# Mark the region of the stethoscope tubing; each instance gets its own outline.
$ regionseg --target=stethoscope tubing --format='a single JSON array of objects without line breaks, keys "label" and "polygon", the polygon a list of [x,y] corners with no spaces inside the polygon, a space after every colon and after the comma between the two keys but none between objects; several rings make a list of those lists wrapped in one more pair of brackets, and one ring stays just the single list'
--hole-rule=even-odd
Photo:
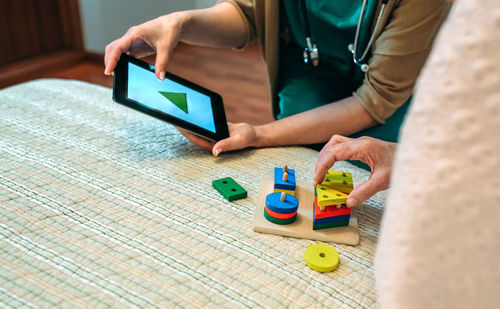
[{"label": "stethoscope tubing", "polygon": [[[363,0],[360,14],[357,25],[355,34],[354,43],[348,45],[348,49],[352,54],[353,58],[353,62],[360,67],[363,72],[367,72],[369,70],[369,66],[367,63],[363,63],[372,45],[381,23],[381,19],[385,11],[386,6],[389,0],[381,0],[382,5],[379,14],[378,14],[376,23],[371,35],[369,41],[362,54],[358,59],[357,54],[357,48],[359,40],[359,35],[361,27],[363,17],[367,0]],[[311,43],[311,36],[308,18],[306,9],[305,0],[302,0],[302,8],[304,16],[306,27],[306,41],[308,45],[304,52],[309,53],[309,58],[312,58],[310,53],[314,50],[315,54],[315,63],[313,60],[313,65],[317,65],[319,53],[318,49],[314,43]]]},{"label": "stethoscope tubing", "polygon": [[353,55],[353,62],[361,67],[362,71],[366,72],[370,69],[367,63],[363,63],[373,43],[376,34],[380,25],[383,14],[385,10],[386,5],[388,1],[382,1],[382,5],[379,13],[377,19],[374,29],[371,35],[368,43],[360,58],[357,57],[357,47],[359,40],[359,34],[360,30],[365,7],[367,0],[364,0],[362,6],[357,26],[355,35],[354,44],[349,44],[348,48]]}]

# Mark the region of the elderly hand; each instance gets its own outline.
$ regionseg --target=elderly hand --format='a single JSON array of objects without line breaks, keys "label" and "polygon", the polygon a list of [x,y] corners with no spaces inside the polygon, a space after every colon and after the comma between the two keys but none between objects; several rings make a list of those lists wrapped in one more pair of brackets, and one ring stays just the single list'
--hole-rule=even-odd
[{"label": "elderly hand", "polygon": [[242,149],[253,146],[257,138],[255,127],[245,123],[238,123],[234,124],[230,124],[228,128],[229,128],[230,137],[219,141],[216,143],[207,140],[181,128],[177,128],[186,138],[199,147],[211,152],[214,156],[218,156],[220,153],[235,150]]},{"label": "elderly hand", "polygon": [[369,137],[362,137],[354,139],[338,135],[334,135],[320,152],[315,168],[314,185],[322,182],[326,173],[337,161],[350,160],[358,160],[367,164],[371,170],[371,174],[369,178],[366,182],[359,185],[350,193],[347,202],[347,206],[351,207],[357,205],[366,200],[376,193],[389,187],[393,159],[397,144],[376,139]]}]

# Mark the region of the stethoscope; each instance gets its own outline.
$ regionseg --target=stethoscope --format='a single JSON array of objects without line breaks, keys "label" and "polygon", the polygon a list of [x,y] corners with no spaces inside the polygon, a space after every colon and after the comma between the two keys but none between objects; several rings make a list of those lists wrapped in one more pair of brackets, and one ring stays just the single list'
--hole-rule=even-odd
[{"label": "stethoscope", "polygon": [[[360,30],[366,4],[367,0],[363,0],[363,2],[355,34],[354,43],[349,44],[347,48],[353,54],[353,62],[360,67],[361,70],[366,73],[370,68],[368,64],[364,61],[370,49],[381,22],[381,18],[385,10],[385,8],[389,0],[381,0],[382,5],[373,31],[371,35],[368,43],[360,57],[358,57],[357,50]],[[311,35],[306,8],[305,0],[301,1],[303,15],[306,27],[306,46],[303,52],[304,63],[310,63],[314,66],[317,66],[319,62],[319,50],[317,45],[311,39]]]}]

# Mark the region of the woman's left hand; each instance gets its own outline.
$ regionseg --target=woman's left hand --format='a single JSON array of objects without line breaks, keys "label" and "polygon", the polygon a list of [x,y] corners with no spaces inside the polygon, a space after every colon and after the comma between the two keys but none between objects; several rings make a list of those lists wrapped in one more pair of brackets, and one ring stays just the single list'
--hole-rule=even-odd
[{"label": "woman's left hand", "polygon": [[223,152],[242,149],[253,146],[257,139],[257,134],[254,126],[244,123],[229,124],[229,131],[230,137],[219,141],[216,143],[207,140],[181,128],[177,128],[184,136],[194,144],[208,151],[211,151],[214,156],[217,156]]}]

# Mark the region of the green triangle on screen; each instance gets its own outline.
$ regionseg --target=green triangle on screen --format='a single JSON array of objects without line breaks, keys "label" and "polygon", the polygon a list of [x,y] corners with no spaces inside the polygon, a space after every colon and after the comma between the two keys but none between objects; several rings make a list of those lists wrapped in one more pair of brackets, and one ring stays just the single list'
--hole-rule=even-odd
[{"label": "green triangle on screen", "polygon": [[188,107],[187,103],[186,94],[184,93],[179,93],[169,92],[159,91],[159,93],[187,114],[188,114]]}]

